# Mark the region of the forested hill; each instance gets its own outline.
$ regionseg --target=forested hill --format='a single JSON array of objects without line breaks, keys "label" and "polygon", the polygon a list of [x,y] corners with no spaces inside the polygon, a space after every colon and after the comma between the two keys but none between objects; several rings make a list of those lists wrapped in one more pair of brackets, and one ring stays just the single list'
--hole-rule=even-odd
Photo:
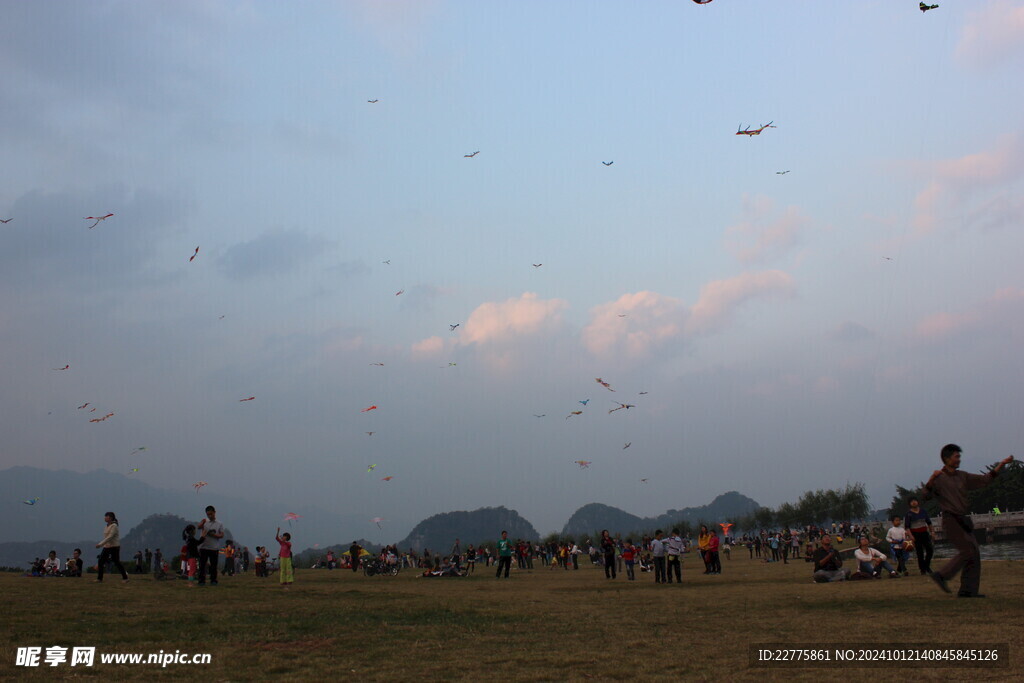
[{"label": "forested hill", "polygon": [[502,507],[482,508],[471,511],[457,511],[438,514],[421,521],[407,537],[398,543],[398,547],[402,549],[410,548],[420,552],[425,549],[447,552],[452,546],[456,538],[460,539],[463,548],[470,543],[477,545],[486,543],[492,546],[499,537],[502,530],[507,530],[510,539],[539,540],[539,534],[530,522],[520,516],[518,512]]},{"label": "forested hill", "polygon": [[652,531],[658,527],[667,531],[678,525],[688,525],[695,527],[702,523],[715,523],[729,521],[751,513],[761,506],[752,499],[736,492],[727,492],[718,496],[709,504],[696,507],[689,507],[678,510],[673,509],[655,517],[640,517],[611,506],[598,503],[592,503],[579,508],[567,522],[562,531],[563,535],[574,536],[586,536],[607,528],[614,533],[628,533],[642,531]]}]

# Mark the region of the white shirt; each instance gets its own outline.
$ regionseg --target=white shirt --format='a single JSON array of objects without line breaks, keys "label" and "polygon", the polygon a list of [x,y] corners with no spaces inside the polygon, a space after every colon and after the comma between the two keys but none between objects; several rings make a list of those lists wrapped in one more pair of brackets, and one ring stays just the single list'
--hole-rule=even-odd
[{"label": "white shirt", "polygon": [[856,559],[860,562],[870,562],[875,559],[885,560],[886,556],[875,548],[869,547],[867,551],[863,551],[859,548],[856,549],[854,553]]},{"label": "white shirt", "polygon": [[904,542],[906,537],[906,531],[904,527],[891,527],[887,532],[886,537],[887,541],[893,544],[900,544]]},{"label": "white shirt", "polygon": [[669,536],[664,542],[668,555],[682,555],[684,546],[682,539],[678,536]]},{"label": "white shirt", "polygon": [[664,557],[665,553],[665,545],[663,541],[658,539],[653,539],[651,542],[651,548],[653,557]]},{"label": "white shirt", "polygon": [[212,521],[207,518],[201,532],[207,533],[198,547],[202,550],[219,550],[221,540],[210,535],[211,532],[216,533],[219,535],[224,533],[224,525],[219,521]]}]

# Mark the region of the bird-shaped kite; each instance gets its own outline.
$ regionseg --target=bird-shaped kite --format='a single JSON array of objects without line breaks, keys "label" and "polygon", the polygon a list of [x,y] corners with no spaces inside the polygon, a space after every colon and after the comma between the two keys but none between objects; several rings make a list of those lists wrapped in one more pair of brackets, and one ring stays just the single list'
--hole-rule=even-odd
[{"label": "bird-shaped kite", "polygon": [[244,402],[251,401],[255,399],[255,396],[251,396],[243,399],[240,399],[239,402]]},{"label": "bird-shaped kite", "polygon": [[371,522],[376,524],[378,528],[382,528],[381,526],[381,522],[385,521],[384,518],[376,517],[370,520]]},{"label": "bird-shaped kite", "polygon": [[130,457],[140,452],[148,450],[147,449],[147,447],[137,447],[130,453]]},{"label": "bird-shaped kite", "polygon": [[577,402],[585,406],[589,403],[590,399],[589,398],[585,400],[580,400]]},{"label": "bird-shaped kite", "polygon": [[369,473],[373,471],[377,466],[376,464],[372,464],[370,465],[369,465],[366,471]]},{"label": "bird-shaped kite", "polygon": [[98,216],[85,217],[82,219],[89,220],[94,220],[95,222],[88,228],[90,229],[94,228],[100,222],[105,220],[115,214],[111,213],[105,214],[107,215],[96,217]]},{"label": "bird-shaped kite", "polygon": [[128,472],[128,474],[130,474],[138,472],[141,469],[139,468],[130,468]]},{"label": "bird-shaped kite", "polygon": [[534,414],[532,415],[536,418],[542,418],[546,416],[546,414],[542,414],[538,415],[539,414]]},{"label": "bird-shaped kite", "polygon": [[773,124],[772,126],[773,121],[763,125],[761,127],[756,129],[752,129],[748,126],[746,129],[738,130],[736,135],[746,135],[749,137],[757,136],[761,134],[765,129],[770,128],[776,128]]},{"label": "bird-shaped kite", "polygon": [[606,166],[611,166],[614,162],[615,161],[606,162],[602,161],[601,163]]},{"label": "bird-shaped kite", "polygon": [[27,499],[22,501],[24,503],[22,504],[30,505],[34,505],[40,501],[40,498],[36,497],[36,498]]},{"label": "bird-shaped kite", "polygon": [[927,5],[923,2],[919,2],[919,9],[924,12],[938,8],[939,4]]},{"label": "bird-shaped kite", "polygon": [[394,475],[390,475],[385,477],[384,477],[380,480],[385,481],[391,481],[394,477]]},{"label": "bird-shaped kite", "polygon": [[378,103],[379,101],[379,99],[375,99],[371,100],[367,100],[368,103]]},{"label": "bird-shaped kite", "polygon": [[786,171],[779,171],[775,173],[779,175],[784,175],[790,172],[789,170],[784,170]]},{"label": "bird-shaped kite", "polygon": [[384,363],[378,362],[374,362],[369,364],[372,366],[378,366],[383,367],[384,365]]},{"label": "bird-shaped kite", "polygon": [[390,259],[382,261],[382,264],[390,265],[391,263]]},{"label": "bird-shaped kite", "polygon": [[374,410],[378,409],[379,408],[375,405],[371,405],[371,406],[361,410],[360,412],[363,413]]},{"label": "bird-shaped kite", "polygon": [[628,409],[636,406],[634,404],[622,403],[615,402],[620,407],[608,410],[609,414],[618,410],[624,409]]},{"label": "bird-shaped kite", "polygon": [[584,411],[573,411],[568,415],[567,415],[565,419],[569,419],[570,417],[575,416],[581,415]]},{"label": "bird-shaped kite", "polygon": [[710,3],[713,0],[693,0],[696,4],[700,4],[701,5]]},{"label": "bird-shaped kite", "polygon": [[69,364],[61,368],[54,368],[51,370],[61,371],[69,369]]},{"label": "bird-shaped kite", "polygon": [[204,481],[200,481],[193,484],[193,486],[197,494],[201,488],[207,485],[208,485],[208,483]]},{"label": "bird-shaped kite", "polygon": [[466,154],[465,153],[464,158],[472,158],[479,154],[479,149],[471,154]]},{"label": "bird-shaped kite", "polygon": [[6,224],[12,221],[13,219],[13,218],[11,219],[0,219],[0,223]]},{"label": "bird-shaped kite", "polygon": [[572,461],[576,464],[582,469],[584,468],[588,468],[591,463],[592,465],[592,461],[580,460],[575,460],[577,461]]},{"label": "bird-shaped kite", "polygon": [[623,450],[627,449],[631,446],[631,442],[627,442],[623,447]]},{"label": "bird-shaped kite", "polygon": [[395,296],[398,296],[404,293],[404,289],[402,289],[395,293]]},{"label": "bird-shaped kite", "polygon": [[365,433],[369,436],[371,436],[376,433],[373,431],[369,431]]},{"label": "bird-shaped kite", "polygon": [[78,407],[79,410],[83,409],[90,405],[89,401],[88,403],[87,401],[86,403]]},{"label": "bird-shaped kite", "polygon": [[639,480],[641,483],[645,483],[649,480],[647,478],[643,478]]},{"label": "bird-shaped kite", "polygon": [[102,422],[115,415],[114,414],[113,412],[107,414],[100,418],[95,418],[90,420],[90,423],[97,423]]},{"label": "bird-shaped kite", "polygon": [[456,324],[451,324],[449,325],[450,329],[450,331],[454,331],[453,332],[461,325],[458,323]]},{"label": "bird-shaped kite", "polygon": [[198,255],[200,247],[198,246],[197,246],[193,255],[189,258],[189,262],[192,262],[197,255]]},{"label": "bird-shaped kite", "polygon": [[540,263],[531,264],[534,266],[532,267],[538,268],[542,266],[544,264]]},{"label": "bird-shaped kite", "polygon": [[606,382],[601,378],[595,378],[595,381],[610,391],[615,391],[615,390],[611,388],[610,384]]},{"label": "bird-shaped kite", "polygon": [[650,392],[644,391],[641,392],[640,391],[638,395],[646,395]]}]

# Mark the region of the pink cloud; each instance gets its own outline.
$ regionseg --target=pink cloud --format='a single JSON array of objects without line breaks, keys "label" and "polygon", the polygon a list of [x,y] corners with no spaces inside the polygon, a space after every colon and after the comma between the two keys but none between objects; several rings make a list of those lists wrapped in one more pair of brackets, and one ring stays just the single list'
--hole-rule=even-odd
[{"label": "pink cloud", "polygon": [[414,356],[423,357],[432,357],[441,355],[446,348],[451,345],[452,340],[446,340],[437,336],[433,336],[412,344],[411,350]]},{"label": "pink cloud", "polygon": [[1000,214],[996,217],[976,211],[967,211],[972,224],[1005,224],[1012,217],[1004,215],[1008,212],[1019,214],[1022,205],[1009,185],[1024,173],[1024,148],[1018,135],[1002,136],[993,149],[938,162],[931,169],[932,179],[915,199],[915,209],[914,228],[919,235],[932,232],[938,225],[940,216],[951,213],[960,213],[975,194],[986,192],[995,193],[995,197],[988,197],[987,208]]},{"label": "pink cloud", "polygon": [[789,274],[778,270],[745,273],[733,278],[710,282],[701,289],[700,296],[691,310],[691,315],[687,325],[687,331],[693,334],[706,334],[719,330],[729,322],[738,307],[752,298],[781,296],[786,297],[792,296],[795,290],[794,280]]},{"label": "pink cloud", "polygon": [[911,336],[920,342],[933,343],[941,341],[969,332],[976,332],[985,329],[1019,321],[1022,313],[1021,309],[1024,302],[1024,290],[1012,287],[999,290],[987,299],[973,306],[967,311],[954,312],[942,311],[924,317],[914,326]]},{"label": "pink cloud", "polygon": [[488,302],[480,305],[472,312],[463,327],[459,337],[459,344],[482,344],[507,341],[515,337],[533,336],[556,329],[562,325],[562,312],[568,307],[568,303],[561,299],[540,300],[535,293],[528,292],[517,298],[510,298],[503,302]]},{"label": "pink cloud", "polygon": [[970,14],[955,50],[955,56],[960,62],[976,68],[990,67],[1015,62],[1024,52],[1024,5],[1004,0],[1000,0]]},{"label": "pink cloud", "polygon": [[743,201],[743,219],[726,229],[726,247],[740,262],[748,264],[764,262],[779,256],[792,247],[797,245],[810,222],[797,206],[789,206],[779,214],[775,209],[775,202],[769,198],[761,196],[750,198],[744,196]]},{"label": "pink cloud", "polygon": [[683,344],[697,336],[717,332],[725,327],[742,304],[754,298],[791,295],[794,289],[793,278],[780,270],[743,274],[734,278],[711,282],[704,286],[695,305],[688,307],[682,300],[648,291],[625,294],[614,301],[592,308],[590,323],[582,330],[582,343],[594,355],[639,358],[648,356],[657,351]]}]

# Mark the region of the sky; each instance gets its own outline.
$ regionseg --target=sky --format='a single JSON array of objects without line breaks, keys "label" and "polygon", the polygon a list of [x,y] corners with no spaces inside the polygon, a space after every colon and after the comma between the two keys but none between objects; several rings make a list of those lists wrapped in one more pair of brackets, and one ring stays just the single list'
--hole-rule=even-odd
[{"label": "sky", "polygon": [[[864,482],[873,507],[887,507],[897,485],[914,486],[936,468],[942,444],[959,443],[969,471],[1021,451],[1024,323],[1024,94],[1024,1],[948,1],[923,14],[912,1],[816,2],[514,2],[411,0],[282,3],[110,0],[33,3],[0,0],[0,137],[0,377],[0,465],[123,472],[158,487],[188,490],[197,480],[222,493],[367,517],[367,539],[377,516],[397,532],[434,513],[502,505],[516,509],[542,533],[559,529],[578,507],[599,501],[642,516],[702,504],[732,489],[773,507],[811,490]],[[758,137],[734,134],[772,122]]]}]

